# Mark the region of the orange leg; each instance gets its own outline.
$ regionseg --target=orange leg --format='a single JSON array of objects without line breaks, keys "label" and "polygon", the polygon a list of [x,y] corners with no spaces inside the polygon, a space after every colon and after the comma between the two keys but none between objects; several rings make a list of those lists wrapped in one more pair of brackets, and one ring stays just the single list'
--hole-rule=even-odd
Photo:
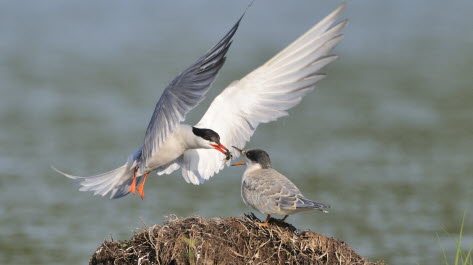
[{"label": "orange leg", "polygon": [[135,167],[133,177],[132,182],[130,186],[129,191],[134,194],[135,194],[136,188],[136,174],[138,169],[139,168]]},{"label": "orange leg", "polygon": [[268,214],[266,219],[265,222],[254,222],[257,224],[264,227],[268,227],[269,225],[269,221],[271,216]]},{"label": "orange leg", "polygon": [[141,198],[143,199],[145,195],[144,194],[144,188],[145,182],[149,173],[147,173],[143,175],[143,179],[141,183],[139,185],[137,189]]}]

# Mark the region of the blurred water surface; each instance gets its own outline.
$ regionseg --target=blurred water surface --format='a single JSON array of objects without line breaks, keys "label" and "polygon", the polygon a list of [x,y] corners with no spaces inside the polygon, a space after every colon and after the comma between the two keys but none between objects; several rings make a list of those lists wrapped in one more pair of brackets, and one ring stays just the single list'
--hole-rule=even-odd
[{"label": "blurred water surface", "polygon": [[[167,215],[237,216],[250,210],[241,202],[239,186],[243,168],[228,168],[201,187],[186,184],[179,174],[149,178],[145,200],[130,196],[114,201],[78,191],[76,186],[50,169],[50,162],[73,174],[92,175],[117,167],[140,145],[154,105],[163,89],[175,75],[199,57],[231,27],[247,5],[240,1],[109,1],[69,1],[0,1],[0,264],[84,264],[102,241],[109,238],[126,239],[142,224],[139,217],[148,225],[162,223]],[[444,231],[455,234],[464,211],[471,213],[465,222],[464,247],[473,244],[473,121],[473,38],[472,1],[372,1],[350,2],[344,16],[352,21],[345,31],[346,37],[336,51],[340,58],[327,69],[329,76],[286,117],[277,122],[260,126],[248,147],[260,147],[270,152],[274,167],[291,178],[309,198],[333,205],[331,214],[303,213],[288,218],[295,225],[344,240],[363,255],[373,259],[383,259],[390,264],[442,264],[441,245],[450,252],[454,245]],[[188,117],[196,123],[215,95],[231,81],[239,78],[265,61],[342,2],[306,0],[300,1],[260,0],[249,10],[237,34],[226,63],[207,100]]]}]

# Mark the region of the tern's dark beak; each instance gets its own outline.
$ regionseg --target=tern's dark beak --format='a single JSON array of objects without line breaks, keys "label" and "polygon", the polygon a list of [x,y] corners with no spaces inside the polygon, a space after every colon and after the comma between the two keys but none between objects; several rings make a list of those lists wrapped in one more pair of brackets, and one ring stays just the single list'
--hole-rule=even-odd
[{"label": "tern's dark beak", "polygon": [[231,146],[235,149],[239,152],[239,153],[243,155],[243,150],[238,148],[234,146]]},{"label": "tern's dark beak", "polygon": [[[234,149],[238,151],[241,155],[245,157],[245,156],[242,149],[240,149],[234,146],[232,146]],[[244,162],[238,162],[231,165],[232,166],[244,165],[247,163],[243,161]]]}]

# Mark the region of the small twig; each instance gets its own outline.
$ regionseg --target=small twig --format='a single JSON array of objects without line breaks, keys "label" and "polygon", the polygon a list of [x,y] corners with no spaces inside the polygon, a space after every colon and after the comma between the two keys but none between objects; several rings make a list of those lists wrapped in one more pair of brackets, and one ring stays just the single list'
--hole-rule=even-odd
[{"label": "small twig", "polygon": [[149,228],[149,226],[145,224],[145,223],[141,216],[139,216],[140,221],[141,221],[145,228]]},{"label": "small twig", "polygon": [[230,248],[228,249],[235,255],[239,257],[246,258],[244,259],[249,258],[245,256],[241,254],[240,254],[234,250]]}]

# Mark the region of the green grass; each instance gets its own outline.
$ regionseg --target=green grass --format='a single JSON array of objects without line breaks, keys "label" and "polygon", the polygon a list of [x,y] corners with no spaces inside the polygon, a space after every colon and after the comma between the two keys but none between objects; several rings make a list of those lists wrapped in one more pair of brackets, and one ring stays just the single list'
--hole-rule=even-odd
[{"label": "green grass", "polygon": [[189,264],[191,265],[195,265],[195,240],[188,238],[184,236],[182,236],[182,238],[183,242],[187,244],[189,248],[189,249],[188,253],[185,253],[185,255],[189,260]]},{"label": "green grass", "polygon": [[[455,255],[454,258],[454,263],[451,265],[473,265],[472,253],[473,249],[473,244],[470,246],[468,250],[465,250],[461,248],[464,224],[466,213],[464,213],[461,223],[460,230],[457,238],[456,239],[450,234],[446,231],[445,232],[452,240],[456,245]],[[445,249],[441,246],[443,254],[445,264],[450,265],[448,257]],[[439,239],[439,237],[437,234],[437,238]]]}]

